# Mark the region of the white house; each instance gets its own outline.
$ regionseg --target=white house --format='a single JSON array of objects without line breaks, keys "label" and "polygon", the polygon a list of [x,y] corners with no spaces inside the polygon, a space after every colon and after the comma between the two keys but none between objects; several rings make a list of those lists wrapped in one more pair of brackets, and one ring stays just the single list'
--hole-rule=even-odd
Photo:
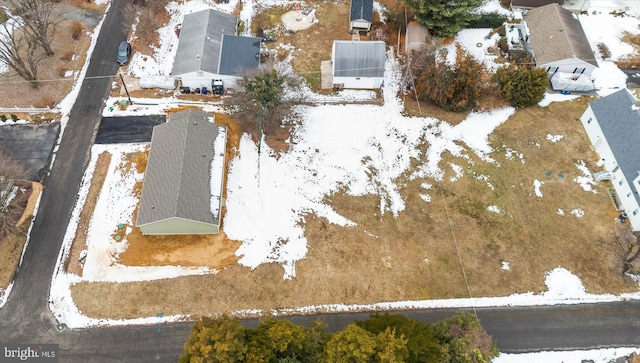
[{"label": "white house", "polygon": [[578,91],[585,92],[592,91],[596,88],[590,74],[599,66],[594,53],[578,19],[577,15],[555,3],[527,10],[523,18],[530,34],[526,38],[530,43],[536,66],[547,70],[553,89],[560,91]]},{"label": "white house", "polygon": [[592,101],[580,119],[589,138],[600,158],[598,165],[602,165],[607,173],[614,191],[612,195],[618,210],[625,211],[634,231],[640,231],[640,156],[640,114],[638,102],[627,89],[623,89],[605,97]]},{"label": "white house", "polygon": [[333,85],[340,85],[340,88],[355,89],[377,89],[381,87],[383,81],[386,56],[386,44],[382,41],[334,41],[332,51],[332,63]]},{"label": "white house", "polygon": [[211,83],[213,79],[223,80],[225,88],[237,86],[237,81],[242,71],[258,67],[260,54],[260,38],[237,36],[237,17],[215,10],[209,9],[185,15],[180,32],[178,46],[171,75],[181,80],[182,86],[192,89],[203,88],[211,89]]},{"label": "white house", "polygon": [[351,0],[350,11],[350,16],[349,33],[355,33],[364,32],[369,33],[371,29],[373,18],[373,0]]}]

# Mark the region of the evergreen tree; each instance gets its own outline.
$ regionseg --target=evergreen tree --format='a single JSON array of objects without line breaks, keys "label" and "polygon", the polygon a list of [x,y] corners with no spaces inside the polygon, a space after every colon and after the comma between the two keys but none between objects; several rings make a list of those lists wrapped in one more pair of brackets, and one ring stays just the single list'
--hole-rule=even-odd
[{"label": "evergreen tree", "polygon": [[434,36],[441,37],[448,37],[454,35],[466,26],[470,21],[480,18],[480,14],[476,11],[478,7],[482,5],[483,0],[405,0],[405,4],[414,12],[414,16],[417,21],[427,27]]},{"label": "evergreen tree", "polygon": [[544,69],[540,68],[533,68],[531,69],[511,65],[499,68],[496,72],[495,79],[498,83],[501,94],[504,98],[510,102],[512,106],[520,108],[528,107],[536,104],[543,99],[546,89],[549,84],[548,75]]},{"label": "evergreen tree", "polygon": [[375,362],[386,363],[397,363],[406,362],[408,357],[407,340],[403,335],[397,335],[396,330],[388,327],[376,336],[376,342],[377,346],[375,356]]},{"label": "evergreen tree", "polygon": [[409,363],[436,363],[443,362],[446,355],[436,337],[432,326],[416,320],[410,319],[403,315],[396,314],[392,315],[387,313],[383,314],[372,314],[368,320],[357,322],[359,326],[376,335],[383,333],[388,327],[395,331],[395,335],[400,336],[407,340],[406,346],[408,355],[405,361]]},{"label": "evergreen tree", "polygon": [[481,92],[482,78],[484,67],[467,52],[457,45],[456,62],[452,65],[447,64],[444,60],[437,61],[431,65],[427,65],[418,77],[416,87],[419,97],[424,100],[432,102],[441,107],[447,110],[456,112],[469,110],[474,107]]},{"label": "evergreen tree", "polygon": [[376,353],[377,342],[375,336],[371,333],[353,323],[345,327],[345,329],[333,335],[327,343],[325,347],[325,361],[328,363],[368,363],[372,362]]},{"label": "evergreen tree", "polygon": [[232,363],[243,361],[247,348],[245,344],[245,329],[238,320],[233,320],[226,317],[215,319],[204,317],[193,325],[192,332],[184,345],[185,349],[185,353],[179,357],[179,362],[184,363],[216,362],[223,363]]}]

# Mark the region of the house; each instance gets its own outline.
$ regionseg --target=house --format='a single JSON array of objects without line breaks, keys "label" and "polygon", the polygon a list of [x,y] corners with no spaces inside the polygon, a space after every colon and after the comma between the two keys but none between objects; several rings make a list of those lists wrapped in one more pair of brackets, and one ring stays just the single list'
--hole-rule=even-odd
[{"label": "house", "polygon": [[377,89],[381,87],[383,81],[386,56],[386,44],[382,41],[334,41],[332,49],[332,66],[333,84],[340,88],[357,89]]},{"label": "house", "polygon": [[580,119],[593,146],[601,159],[598,164],[604,167],[606,172],[601,179],[610,179],[614,192],[610,192],[617,209],[625,212],[634,231],[640,231],[640,156],[640,143],[640,110],[638,102],[627,88],[614,93],[591,102]]},{"label": "house", "polygon": [[238,22],[237,17],[215,10],[209,9],[185,15],[180,32],[178,46],[171,75],[180,79],[183,87],[188,87],[192,90],[206,88],[210,90],[212,79],[218,79],[224,82],[225,87],[236,87],[242,71],[252,69],[259,66],[260,38],[236,36]]},{"label": "house", "polygon": [[563,6],[564,0],[511,0],[511,6],[514,8],[528,9],[535,8],[547,5],[553,3]]},{"label": "house", "polygon": [[523,18],[529,33],[528,38],[536,65],[547,70],[553,89],[559,91],[592,91],[596,88],[590,75],[598,66],[594,53],[576,15],[557,4],[553,3],[541,7],[528,10]]},{"label": "house", "polygon": [[349,22],[350,20],[349,31],[352,35],[354,33],[365,32],[368,34],[370,32],[373,19],[373,0],[351,0],[350,15]]},{"label": "house", "polygon": [[155,126],[152,135],[151,144],[136,223],[143,235],[210,234],[220,233],[220,227],[226,141],[226,127],[214,123],[212,115],[200,110],[189,109],[171,114],[168,122]]}]

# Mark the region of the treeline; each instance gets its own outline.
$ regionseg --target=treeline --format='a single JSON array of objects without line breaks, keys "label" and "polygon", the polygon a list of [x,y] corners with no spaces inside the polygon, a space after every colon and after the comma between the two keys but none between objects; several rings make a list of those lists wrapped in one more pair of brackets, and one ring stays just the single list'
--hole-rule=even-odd
[{"label": "treeline", "polygon": [[281,363],[312,362],[343,363],[376,362],[397,363],[401,362],[432,363],[487,363],[499,354],[494,341],[481,326],[475,316],[467,313],[459,313],[454,316],[434,324],[426,324],[401,315],[383,314],[372,314],[367,320],[355,322],[346,326],[341,332],[327,333],[327,325],[318,319],[310,328],[297,325],[288,320],[269,318],[261,321],[255,329],[246,328],[236,319],[225,317],[218,319],[204,317],[194,325],[185,347],[185,352],[180,356],[179,363],[212,362],[227,363],[244,362]]}]

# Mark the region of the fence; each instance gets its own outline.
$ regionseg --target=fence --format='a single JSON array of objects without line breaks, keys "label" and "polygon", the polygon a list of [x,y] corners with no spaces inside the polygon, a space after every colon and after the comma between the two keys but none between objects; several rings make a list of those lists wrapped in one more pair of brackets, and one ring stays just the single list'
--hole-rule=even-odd
[{"label": "fence", "polygon": [[0,113],[59,113],[60,109],[56,107],[51,108],[51,107],[38,108],[34,107],[0,107]]}]

